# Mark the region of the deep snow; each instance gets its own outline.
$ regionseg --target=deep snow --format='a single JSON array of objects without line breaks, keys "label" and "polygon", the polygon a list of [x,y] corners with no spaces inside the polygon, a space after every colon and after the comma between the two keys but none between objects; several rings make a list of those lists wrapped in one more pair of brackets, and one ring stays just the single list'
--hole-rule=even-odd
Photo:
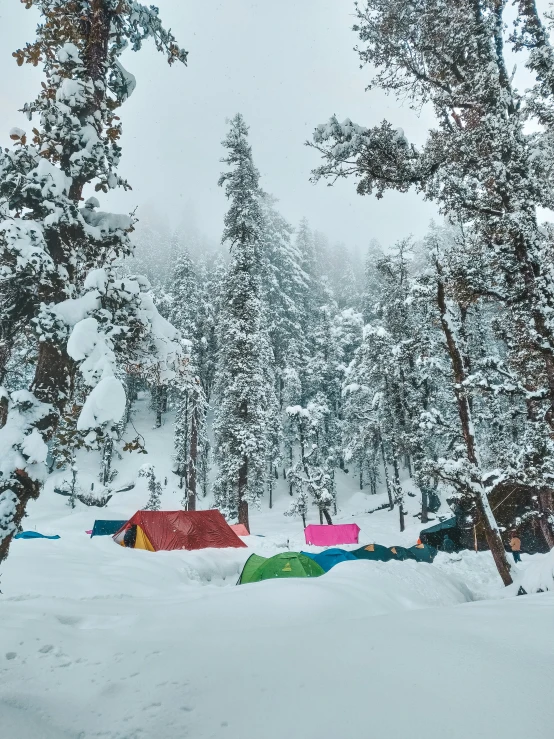
[{"label": "deep snow", "polygon": [[[252,513],[252,532],[265,535],[244,538],[250,549],[152,553],[118,547],[109,537],[89,539],[85,533],[95,518],[127,518],[145,503],[138,490],[116,494],[105,510],[78,505],[73,511],[50,487],[30,508],[25,527],[61,536],[60,540],[15,541],[2,573],[0,648],[0,735],[16,739],[144,739],[152,737],[208,739],[328,739],[358,737],[453,739],[545,739],[551,736],[554,710],[551,694],[554,671],[554,593],[515,598],[515,589],[503,589],[489,554],[464,553],[460,558],[440,554],[434,564],[344,562],[319,579],[270,581],[234,587],[243,562],[252,551],[269,556],[284,548],[305,549],[300,522],[282,515],[290,500],[281,481],[274,508]],[[340,479],[338,520],[361,525],[360,543],[413,544],[421,527],[411,514],[407,531],[399,535],[396,512],[367,513],[381,498],[357,491],[354,476]],[[164,485],[163,508],[176,508],[181,494],[171,473],[171,422],[161,432],[151,433],[152,419],[143,401],[134,422],[145,438],[149,455],[124,454],[116,486],[132,481],[142,463],[153,462]],[[90,454],[78,462],[84,488],[97,478],[98,458]],[[524,556],[518,577],[546,567],[546,558]],[[418,500],[408,498],[414,513]]]}]

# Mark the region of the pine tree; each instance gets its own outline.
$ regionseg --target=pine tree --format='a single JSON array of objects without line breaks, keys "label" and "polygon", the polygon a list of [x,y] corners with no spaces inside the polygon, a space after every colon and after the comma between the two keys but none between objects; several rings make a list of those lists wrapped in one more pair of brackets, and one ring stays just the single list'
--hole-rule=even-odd
[{"label": "pine tree", "polygon": [[298,406],[289,406],[285,412],[295,421],[299,450],[299,459],[287,472],[287,476],[297,495],[285,515],[301,515],[305,525],[308,496],[312,498],[312,504],[318,508],[321,524],[324,518],[327,524],[332,524],[330,510],[334,502],[333,465],[334,461],[326,446],[324,429],[329,410],[322,401],[322,398],[317,398],[305,408]]},{"label": "pine tree", "polygon": [[[10,134],[16,149],[0,153],[0,192],[10,216],[0,229],[1,268],[5,282],[18,298],[1,320],[3,334],[9,336],[14,326],[24,321],[35,328],[38,339],[38,355],[32,391],[16,391],[9,396],[0,446],[5,450],[0,498],[0,562],[7,556],[10,541],[24,514],[28,501],[40,494],[48,445],[71,396],[76,362],[90,391],[80,418],[81,428],[101,426],[114,418],[125,405],[124,389],[116,376],[117,355],[122,351],[129,356],[135,338],[141,344],[155,323],[154,308],[140,282],[119,280],[111,263],[132,251],[129,234],[133,227],[133,218],[100,212],[98,199],[91,197],[82,205],[84,189],[92,184],[98,193],[128,184],[115,173],[121,156],[121,124],[115,110],[130,96],[136,82],[117,59],[128,45],[138,51],[146,38],[152,37],[158,49],[166,54],[170,63],[187,59],[160,22],[156,8],[149,9],[132,0],[122,3],[100,0],[61,2],[57,0],[28,0],[26,7],[35,6],[41,15],[36,41],[15,52],[16,63],[42,63],[46,79],[38,97],[24,108],[29,119],[37,119],[30,144],[24,131],[14,128]],[[14,186],[23,178],[30,184],[25,188]]]},{"label": "pine tree", "polygon": [[307,287],[305,274],[300,266],[301,258],[299,250],[292,240],[292,228],[275,208],[275,200],[269,195],[264,193],[262,198],[263,226],[262,253],[262,265],[263,295],[266,305],[267,328],[273,353],[279,404],[282,409],[283,375],[287,363],[292,355],[289,349],[291,343],[299,344],[302,340],[302,313],[299,297]]},{"label": "pine tree", "polygon": [[216,459],[220,468],[216,484],[216,499],[219,506],[249,529],[248,506],[259,498],[263,490],[267,466],[268,448],[267,442],[269,397],[274,388],[268,386],[263,360],[268,356],[268,339],[264,334],[263,305],[261,290],[263,219],[259,186],[259,174],[253,163],[251,148],[248,142],[248,128],[240,114],[231,119],[229,132],[223,143],[229,154],[222,160],[231,169],[221,175],[219,183],[224,189],[231,206],[225,217],[223,241],[230,244],[231,260],[226,278],[220,318],[218,370],[218,406],[214,425]]},{"label": "pine tree", "polygon": [[161,493],[162,491],[160,482],[156,478],[154,465],[150,464],[145,464],[140,469],[138,475],[139,479],[145,479],[149,496],[146,504],[143,510],[158,511],[161,509]]}]

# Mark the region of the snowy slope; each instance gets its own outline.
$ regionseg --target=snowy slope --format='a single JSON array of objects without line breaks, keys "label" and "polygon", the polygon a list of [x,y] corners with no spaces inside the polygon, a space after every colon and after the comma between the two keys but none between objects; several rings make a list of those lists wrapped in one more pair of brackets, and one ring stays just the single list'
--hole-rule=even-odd
[{"label": "snowy slope", "polygon": [[[331,739],[338,736],[383,736],[400,739],[413,735],[414,727],[430,739],[443,738],[446,724],[453,739],[470,737],[550,738],[554,709],[551,694],[554,641],[550,638],[554,605],[554,595],[452,606],[443,604],[464,602],[465,594],[431,567],[423,567],[415,582],[397,580],[367,563],[344,563],[320,580],[267,582],[234,588],[173,588],[169,578],[160,581],[157,594],[139,584],[150,579],[149,572],[134,575],[135,595],[9,599],[3,603],[3,627],[0,637],[0,711],[17,739],[48,737],[131,739],[163,735],[164,739],[223,737],[235,739]],[[420,609],[428,598],[441,608]]]},{"label": "snowy slope", "polygon": [[[273,581],[234,587],[245,559],[254,551],[269,556],[285,548],[304,549],[301,523],[283,515],[290,499],[281,480],[273,508],[252,513],[252,531],[264,536],[245,537],[248,549],[153,553],[119,547],[108,536],[91,539],[84,533],[96,518],[126,518],[145,503],[137,490],[116,494],[106,509],[66,506],[66,499],[48,490],[30,508],[25,527],[61,536],[60,540],[15,541],[2,573],[0,648],[0,698],[1,734],[19,739],[144,739],[151,737],[209,739],[332,739],[352,736],[403,739],[417,733],[429,739],[550,737],[554,710],[550,694],[552,685],[554,594],[471,602],[477,598],[515,594],[503,589],[489,554],[466,552],[459,559],[440,554],[435,564],[346,562],[319,579]],[[346,475],[339,482],[339,521],[357,522],[363,529],[359,540],[413,545],[420,527],[413,515],[401,536],[395,512],[366,513],[381,498],[356,491],[356,480]],[[152,420],[145,403],[139,404],[134,424],[145,439],[149,455],[126,455],[119,464],[118,486],[134,480],[141,464],[154,462],[159,479],[169,478],[163,493],[163,508],[179,508],[180,492],[171,473],[171,424],[151,434]],[[91,455],[78,461],[83,486],[97,479],[99,458]],[[518,574],[523,575],[530,560],[538,566],[538,557],[525,557]]]}]

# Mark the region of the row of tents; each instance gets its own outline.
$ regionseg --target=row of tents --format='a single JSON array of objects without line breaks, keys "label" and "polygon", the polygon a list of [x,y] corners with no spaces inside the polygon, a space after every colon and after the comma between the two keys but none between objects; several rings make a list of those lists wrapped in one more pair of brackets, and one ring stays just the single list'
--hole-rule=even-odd
[{"label": "row of tents", "polygon": [[324,574],[341,562],[350,561],[369,560],[387,562],[392,560],[401,561],[410,559],[420,562],[432,563],[438,551],[424,544],[420,544],[410,548],[406,548],[398,546],[388,547],[376,544],[370,544],[350,552],[339,548],[330,548],[319,553],[299,552],[284,552],[268,558],[253,553],[245,563],[237,584],[246,584],[274,578],[307,577],[317,577]]},{"label": "row of tents", "polygon": [[[247,530],[243,525],[230,526],[219,510],[212,509],[204,511],[137,511],[128,521],[116,520],[96,520],[90,536],[111,535],[116,542],[124,546],[128,545],[129,537],[125,535],[133,531],[133,547],[151,551],[235,547],[247,547],[239,536],[249,535]],[[422,542],[411,548],[399,546],[387,547],[377,544],[369,544],[352,552],[338,548],[329,548],[317,554],[303,552],[299,554],[311,558],[326,571],[340,561],[351,559],[367,559],[382,561],[413,559],[417,561],[432,562],[437,550],[433,547]],[[340,526],[318,526],[317,529],[327,528],[334,529]]]}]

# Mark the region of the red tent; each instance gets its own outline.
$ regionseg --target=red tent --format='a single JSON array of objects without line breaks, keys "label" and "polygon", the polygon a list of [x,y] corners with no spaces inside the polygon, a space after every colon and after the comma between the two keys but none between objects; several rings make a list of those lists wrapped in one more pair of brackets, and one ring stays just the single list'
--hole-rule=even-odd
[{"label": "red tent", "polygon": [[152,551],[167,550],[193,550],[211,547],[218,548],[246,546],[232,530],[219,510],[193,511],[148,511],[142,510],[137,512],[114,536],[114,540],[124,546],[124,534],[130,527],[136,526],[136,537],[134,547]]},{"label": "red tent", "polygon": [[244,524],[231,524],[230,527],[238,536],[248,536],[251,534],[250,533]]}]

